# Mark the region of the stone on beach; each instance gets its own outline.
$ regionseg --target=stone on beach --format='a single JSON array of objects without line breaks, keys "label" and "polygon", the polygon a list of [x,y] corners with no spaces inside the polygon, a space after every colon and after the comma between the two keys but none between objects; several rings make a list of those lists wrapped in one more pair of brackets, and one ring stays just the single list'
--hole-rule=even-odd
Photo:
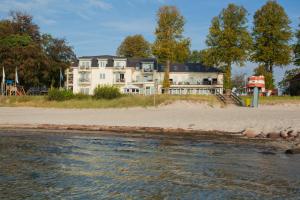
[{"label": "stone on beach", "polygon": [[273,139],[277,139],[281,137],[281,134],[276,132],[272,132],[267,134],[267,138]]},{"label": "stone on beach", "polygon": [[300,154],[300,147],[295,148],[289,149],[284,152],[287,154]]},{"label": "stone on beach", "polygon": [[252,129],[247,129],[243,131],[243,135],[249,138],[254,138],[260,135],[260,133]]}]

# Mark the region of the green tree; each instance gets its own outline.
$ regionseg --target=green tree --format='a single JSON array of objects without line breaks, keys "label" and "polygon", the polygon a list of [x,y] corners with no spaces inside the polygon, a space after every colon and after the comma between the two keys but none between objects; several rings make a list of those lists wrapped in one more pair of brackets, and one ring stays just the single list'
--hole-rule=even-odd
[{"label": "green tree", "polygon": [[159,9],[157,16],[157,25],[155,33],[156,39],[153,45],[152,50],[153,55],[157,57],[159,62],[165,64],[165,71],[163,85],[164,88],[167,89],[170,87],[169,77],[169,73],[170,63],[175,62],[184,62],[187,60],[190,53],[189,46],[190,48],[190,40],[183,37],[184,26],[185,22],[184,17],[180,13],[176,7],[172,6],[164,6]]},{"label": "green tree", "polygon": [[148,43],[142,35],[134,35],[132,36],[127,36],[123,41],[117,50],[117,55],[132,58],[143,58],[150,57],[151,53],[151,48],[149,42]]},{"label": "green tree", "polygon": [[[268,1],[264,6],[255,12],[254,18],[254,23],[253,34],[252,32],[254,43],[253,48],[253,52],[251,57],[252,61],[256,62],[265,67],[265,71],[271,74],[273,78],[266,78],[266,89],[273,89],[274,86],[273,71],[274,66],[283,66],[289,64],[291,61],[291,47],[289,46],[289,42],[292,36],[290,25],[289,27],[290,21],[282,6],[281,6],[275,1]],[[268,81],[272,81],[272,83],[268,83]]]},{"label": "green tree", "polygon": [[298,66],[300,66],[300,30],[297,30],[296,35],[296,40],[297,38],[296,44],[295,44],[293,49],[294,53],[294,64]]},{"label": "green tree", "polygon": [[241,6],[238,6],[234,4],[229,4],[227,8],[222,10],[220,14],[212,19],[212,23],[209,30],[209,34],[206,41],[208,48],[205,53],[205,64],[210,65],[212,64],[225,69],[224,80],[224,89],[231,89],[231,65],[236,64],[240,66],[244,65],[244,63],[248,58],[249,51],[251,47],[252,41],[246,25],[247,23],[247,13],[246,9]]},{"label": "green tree", "polygon": [[193,63],[199,63],[203,64],[204,62],[205,51],[204,50],[196,51],[198,50],[193,50],[190,54],[188,60],[188,62]]},{"label": "green tree", "polygon": [[286,71],[284,76],[282,80],[278,83],[279,86],[282,90],[284,94],[289,94],[291,89],[289,83],[289,81],[297,75],[300,74],[300,68],[293,68],[295,69],[288,70]]},{"label": "green tree", "polygon": [[43,83],[49,86],[50,85],[56,87],[60,86],[59,85],[60,75],[60,69],[64,71],[66,69],[70,66],[71,62],[75,60],[76,56],[73,51],[72,47],[68,45],[65,39],[61,39],[55,38],[48,34],[43,34],[42,37],[42,45],[47,61],[47,65],[45,69],[44,67],[43,74]]},{"label": "green tree", "polygon": [[[27,88],[34,86],[42,86],[58,85],[59,81],[59,68],[64,69],[70,65],[70,62],[75,56],[71,47],[66,43],[64,39],[58,39],[51,36],[41,34],[38,26],[32,22],[32,16],[18,12],[11,12],[10,19],[0,20],[0,66],[5,66],[6,78],[9,79],[14,79],[15,72],[15,68],[18,67],[19,82]],[[53,84],[53,80],[55,80]]]}]

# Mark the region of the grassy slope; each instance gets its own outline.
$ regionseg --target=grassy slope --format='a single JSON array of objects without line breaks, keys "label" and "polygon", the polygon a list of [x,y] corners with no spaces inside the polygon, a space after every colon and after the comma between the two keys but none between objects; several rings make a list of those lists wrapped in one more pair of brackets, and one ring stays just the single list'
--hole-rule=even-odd
[{"label": "grassy slope", "polygon": [[[36,107],[59,108],[116,108],[139,107],[148,107],[153,106],[154,103],[153,96],[124,96],[120,98],[112,100],[95,100],[91,98],[84,99],[80,100],[76,99],[64,101],[49,101],[43,96],[29,96],[17,97],[13,96],[11,97],[0,97],[0,106],[18,107]],[[215,96],[193,95],[180,96],[162,95],[156,95],[156,105],[168,104],[173,102],[182,100],[202,103],[206,103],[211,106],[220,104]]]},{"label": "grassy slope", "polygon": [[[13,96],[9,97],[4,97],[0,96],[0,106],[2,107],[6,106],[11,107],[34,107],[57,108],[116,108],[139,107],[148,107],[153,106],[153,96],[124,96],[120,98],[112,100],[95,100],[91,98],[83,99],[82,100],[76,99],[65,101],[49,101],[43,96],[27,96],[17,97]],[[176,101],[190,101],[194,102],[205,103],[211,106],[217,105],[221,105],[215,96],[193,95],[178,96],[170,95],[156,95],[156,105],[169,104]],[[259,103],[265,105],[290,104],[300,104],[300,96],[295,97],[287,96],[273,96],[271,97],[260,97]],[[252,97],[242,97],[243,99]]]},{"label": "grassy slope", "polygon": [[[300,104],[300,96],[272,96],[268,97],[262,96],[263,97],[259,97],[259,104],[268,105],[288,104]],[[246,97],[243,96],[242,99],[251,98],[250,96]]]}]

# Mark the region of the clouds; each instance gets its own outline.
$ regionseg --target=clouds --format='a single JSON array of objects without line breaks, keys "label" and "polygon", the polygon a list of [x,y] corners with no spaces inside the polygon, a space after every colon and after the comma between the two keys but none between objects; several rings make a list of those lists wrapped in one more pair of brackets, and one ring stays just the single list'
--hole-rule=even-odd
[{"label": "clouds", "polygon": [[153,20],[146,18],[142,19],[133,19],[129,21],[124,20],[118,20],[112,21],[114,20],[100,22],[99,25],[103,27],[108,29],[112,29],[118,32],[134,33],[138,34],[145,33],[150,33],[154,32],[155,25]]},{"label": "clouds", "polygon": [[87,2],[91,5],[101,9],[108,10],[112,8],[112,5],[103,1],[97,0],[88,0]]},{"label": "clouds", "polygon": [[45,22],[50,25],[54,23],[55,19],[50,19],[51,17],[66,13],[71,13],[75,14],[84,19],[90,19],[90,13],[92,13],[96,10],[109,10],[113,8],[112,4],[108,3],[103,0],[80,0],[76,1],[72,0],[1,0],[0,13],[3,15],[7,14],[9,10],[14,10],[26,12],[35,15],[33,16],[42,22]]}]

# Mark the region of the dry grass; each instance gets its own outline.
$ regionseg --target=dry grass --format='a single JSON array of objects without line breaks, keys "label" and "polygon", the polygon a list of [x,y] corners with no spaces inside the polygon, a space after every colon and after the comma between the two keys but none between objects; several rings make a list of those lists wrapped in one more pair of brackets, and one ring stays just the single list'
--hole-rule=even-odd
[{"label": "dry grass", "polygon": [[[150,107],[154,105],[154,96],[134,96],[128,95],[117,99],[109,100],[100,99],[102,100],[96,100],[91,98],[79,99],[75,99],[64,101],[49,101],[43,96],[25,96],[17,97],[19,96],[4,97],[0,97],[0,106],[5,107],[34,107],[57,108],[116,108],[139,107]],[[168,104],[172,103],[176,101],[188,101],[200,103],[205,103],[211,106],[221,105],[215,96],[193,95],[178,96],[172,95],[156,95],[156,106],[161,105]]]},{"label": "dry grass", "polygon": [[[271,97],[261,96],[263,97],[259,97],[259,104],[266,105],[275,105],[292,104],[300,104],[300,96],[269,96]],[[241,98],[243,99],[250,98],[253,98],[250,96],[245,96]]]}]

